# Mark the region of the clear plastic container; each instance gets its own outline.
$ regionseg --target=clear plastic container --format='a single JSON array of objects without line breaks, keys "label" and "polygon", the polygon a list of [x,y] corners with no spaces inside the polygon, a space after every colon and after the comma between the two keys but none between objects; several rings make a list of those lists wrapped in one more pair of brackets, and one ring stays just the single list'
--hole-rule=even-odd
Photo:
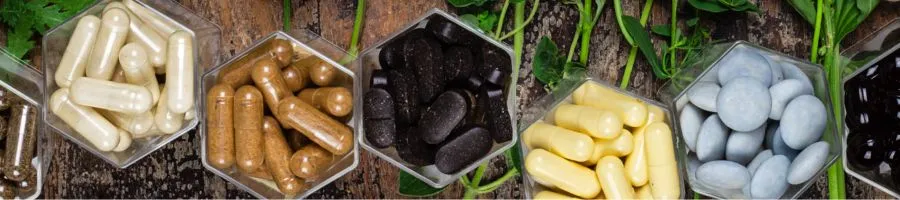
[{"label": "clear plastic container", "polygon": [[294,45],[295,53],[298,50],[307,52],[334,66],[353,80],[347,82],[341,87],[352,88],[353,104],[352,118],[346,123],[351,129],[359,129],[362,114],[361,99],[359,84],[359,80],[351,69],[343,66],[334,60],[344,59],[347,54],[338,47],[331,43],[310,32],[297,30],[289,33],[277,31],[259,40],[242,52],[232,58],[228,61],[206,73],[203,77],[202,90],[201,111],[198,117],[203,121],[198,128],[201,142],[200,157],[205,168],[258,198],[280,199],[285,198],[304,198],[353,170],[358,165],[359,159],[358,146],[355,141],[352,150],[348,153],[340,157],[336,157],[329,167],[320,173],[318,180],[304,183],[311,186],[308,190],[303,191],[294,197],[288,197],[280,192],[274,182],[252,177],[242,173],[234,166],[227,170],[222,170],[214,167],[208,163],[206,138],[208,130],[206,126],[206,97],[208,90],[214,86],[219,75],[223,70],[235,67],[231,64],[264,45],[270,40],[281,39],[290,41]]},{"label": "clear plastic container", "polygon": [[[196,15],[176,2],[172,1],[148,1],[134,0],[140,5],[146,8],[166,21],[174,22],[179,29],[188,31],[193,35],[194,47],[194,93],[195,99],[201,99],[199,88],[201,75],[219,62],[220,28],[214,24]],[[120,168],[125,168],[186,133],[195,127],[199,121],[196,117],[183,123],[182,128],[173,134],[149,137],[144,139],[134,139],[129,149],[121,152],[108,152],[99,150],[55,115],[47,108],[43,108],[43,118],[52,128],[56,132],[109,163]],[[47,32],[43,37],[42,46],[42,59],[44,75],[43,90],[44,88],[43,101],[48,101],[53,92],[60,88],[55,83],[54,75],[74,29],[78,21],[86,15],[92,15],[99,16],[103,9],[112,0],[102,0],[94,3],[86,9]],[[195,101],[192,111],[199,114],[199,101]]]},{"label": "clear plastic container", "polygon": [[[43,77],[34,67],[16,58],[10,54],[4,49],[0,47],[0,78],[0,86],[11,93],[7,95],[16,95],[39,108],[43,106],[42,92],[43,82]],[[18,198],[29,199],[35,199],[41,194],[52,157],[56,147],[51,144],[54,144],[55,137],[48,135],[50,130],[46,123],[35,123],[37,138],[35,146],[35,156],[31,162],[37,173],[37,184],[35,190],[30,193],[24,194],[17,194]],[[35,119],[41,119],[41,113],[38,111]]]},{"label": "clear plastic container", "polygon": [[[900,51],[900,18],[897,18],[861,40],[862,41],[849,47],[841,53],[842,59],[845,63],[843,72],[844,76],[842,84],[846,84],[850,79],[859,75],[874,65],[880,60],[890,55],[891,53]],[[842,117],[839,121],[843,124],[843,134],[845,141],[843,144],[844,149],[842,156],[842,162],[844,170],[849,174],[864,182],[873,186],[896,198],[900,198],[900,183],[892,183],[890,179],[890,170],[861,170],[856,168],[849,164],[846,158],[846,148],[847,150],[846,137],[851,133]],[[846,118],[846,107],[844,87],[842,85],[841,90],[842,95],[841,104],[844,109],[842,113]],[[886,169],[891,168],[884,164],[879,168]]]},{"label": "clear plastic container", "polygon": [[[675,150],[676,160],[679,164],[678,174],[681,191],[680,199],[689,198],[689,192],[686,186],[685,170],[681,166],[687,159],[685,155],[677,153],[687,149],[680,137],[675,137],[675,133],[670,109],[664,104],[618,88],[608,84],[598,77],[592,77],[585,80],[569,80],[561,82],[554,91],[532,103],[529,107],[521,112],[522,116],[520,120],[519,133],[523,133],[534,123],[542,120],[548,122],[552,122],[552,115],[558,106],[564,104],[573,104],[572,95],[575,90],[585,84],[593,83],[627,96],[638,99],[648,106],[653,106],[662,109],[666,115],[663,120],[669,126],[672,131]],[[539,192],[550,189],[536,182],[526,170],[523,174],[523,180],[526,199],[532,199]],[[519,146],[521,150],[523,158],[531,151],[523,141],[519,141]]]},{"label": "clear plastic container", "polygon": [[[501,143],[494,143],[487,155],[470,164],[453,174],[443,174],[434,165],[418,166],[407,163],[400,158],[395,147],[379,148],[371,145],[365,137],[366,132],[361,122],[356,134],[360,144],[367,150],[435,188],[440,188],[454,182],[463,175],[473,170],[482,163],[487,161],[513,146],[519,137],[517,131],[513,128],[512,140]],[[515,63],[511,48],[507,45],[494,40],[490,37],[456,18],[450,14],[438,9],[432,9],[390,36],[362,52],[359,56],[355,68],[362,80],[362,90],[360,94],[365,94],[370,88],[369,81],[374,70],[379,69],[379,53],[384,46],[413,29],[425,27],[431,17],[441,17],[464,28],[486,42],[493,45],[507,53],[512,63]],[[515,119],[517,99],[515,90],[518,74],[511,74],[505,86],[507,108],[511,116],[511,119]],[[510,126],[516,127],[516,120],[512,120]],[[361,100],[356,104],[362,104]]]},{"label": "clear plastic container", "polygon": [[[753,44],[743,41],[714,44],[702,50],[696,60],[688,61],[689,65],[676,75],[660,89],[661,99],[675,110],[671,110],[670,116],[677,116],[688,102],[686,94],[698,81],[716,81],[717,63],[729,53],[739,49],[757,52],[777,62],[787,62],[795,65],[808,76],[813,85],[815,96],[822,101],[826,108],[827,118],[827,125],[821,140],[827,141],[830,146],[825,165],[817,171],[813,179],[798,185],[789,185],[788,190],[779,198],[790,199],[795,199],[815,183],[815,178],[820,176],[837,158],[841,151],[841,138],[832,114],[832,106],[827,86],[825,73],[821,67],[805,60],[799,59]],[[745,196],[741,189],[727,190],[708,186],[701,183],[693,176],[689,176],[688,182],[693,191],[709,197],[724,199],[743,198],[750,198]],[[690,153],[689,149],[685,148],[679,151],[682,157],[687,157]],[[680,126],[674,126],[678,136],[682,142]],[[688,170],[688,162],[683,162],[681,167]],[[680,124],[678,117],[673,117],[674,124]]]}]

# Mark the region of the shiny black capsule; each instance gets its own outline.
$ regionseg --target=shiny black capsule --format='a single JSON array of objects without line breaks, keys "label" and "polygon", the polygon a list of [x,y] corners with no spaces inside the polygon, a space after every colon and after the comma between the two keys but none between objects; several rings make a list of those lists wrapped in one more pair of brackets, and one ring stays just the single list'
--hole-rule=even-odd
[{"label": "shiny black capsule", "polygon": [[885,146],[885,141],[881,138],[877,137],[877,133],[873,133],[862,131],[855,132],[851,132],[847,140],[847,155],[850,165],[861,170],[866,170],[864,171],[875,169],[883,160],[886,149]]}]

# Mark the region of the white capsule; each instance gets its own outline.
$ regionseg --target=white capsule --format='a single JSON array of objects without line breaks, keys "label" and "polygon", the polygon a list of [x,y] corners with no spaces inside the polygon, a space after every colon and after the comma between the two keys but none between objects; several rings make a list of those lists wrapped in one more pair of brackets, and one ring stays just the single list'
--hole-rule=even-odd
[{"label": "white capsule", "polygon": [[95,16],[91,15],[88,15],[81,18],[75,28],[55,73],[55,78],[56,84],[60,87],[69,87],[72,81],[76,78],[84,75],[88,57],[96,40],[98,32],[100,28],[101,20]]},{"label": "white capsule", "polygon": [[148,111],[143,113],[137,114],[128,114],[99,109],[98,112],[107,119],[121,129],[127,131],[137,137],[141,135],[147,134],[154,122],[154,116],[152,111]]},{"label": "white capsule", "polygon": [[95,43],[89,58],[85,74],[89,77],[105,80],[110,80],[114,71],[118,58],[117,54],[124,43],[128,32],[129,18],[124,10],[116,8],[112,8],[103,13],[101,26]]},{"label": "white capsule", "polygon": [[160,94],[159,88],[159,84],[156,78],[154,70],[148,63],[148,55],[145,50],[145,46],[138,43],[129,43],[122,48],[119,54],[119,60],[121,64],[121,68],[124,72],[127,83],[143,86],[151,92],[154,105],[157,102]]},{"label": "white capsule", "polygon": [[149,9],[140,4],[133,0],[123,0],[123,3],[139,18],[144,22],[148,24],[159,33],[159,35],[166,39],[171,34],[178,30],[177,26],[169,21],[165,20],[159,15],[153,12]]},{"label": "white capsule", "polygon": [[132,84],[120,83],[85,77],[75,79],[70,88],[72,92],[70,95],[74,103],[85,106],[106,109],[111,111],[120,112],[128,114],[137,114],[147,112],[152,106],[152,95],[146,88]]},{"label": "white capsule", "polygon": [[164,87],[162,91],[162,95],[156,109],[155,118],[155,124],[158,129],[162,132],[168,134],[174,133],[179,130],[182,126],[184,119],[185,114],[181,113],[177,113],[170,111],[167,106],[168,102],[167,94],[166,92],[168,87]]},{"label": "white capsule", "polygon": [[132,139],[131,134],[124,130],[119,129],[119,142],[115,148],[111,151],[117,152],[121,152],[127,150],[130,146],[132,142]]},{"label": "white capsule", "polygon": [[169,36],[168,51],[168,58],[166,66],[166,86],[169,90],[167,95],[168,101],[168,108],[171,112],[182,114],[191,109],[194,103],[194,95],[193,91],[194,77],[194,64],[192,34],[184,31],[178,31]]},{"label": "white capsule", "polygon": [[119,136],[118,129],[93,109],[85,106],[78,105],[71,101],[68,88],[61,88],[52,94],[50,100],[50,107],[52,112],[61,119],[73,129],[97,148],[102,151],[109,151],[115,148],[119,142]]},{"label": "white capsule", "polygon": [[164,66],[166,53],[166,39],[161,36],[149,26],[143,22],[136,16],[121,2],[110,2],[104,9],[104,11],[114,8],[119,8],[125,11],[129,16],[130,21],[129,26],[129,33],[127,39],[128,43],[132,43],[134,42],[141,43],[146,48],[151,66]]}]

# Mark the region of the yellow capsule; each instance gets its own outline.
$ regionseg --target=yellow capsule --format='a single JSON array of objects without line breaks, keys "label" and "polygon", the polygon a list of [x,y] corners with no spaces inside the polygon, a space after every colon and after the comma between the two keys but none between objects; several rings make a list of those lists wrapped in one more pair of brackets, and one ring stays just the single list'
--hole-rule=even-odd
[{"label": "yellow capsule", "polygon": [[567,160],[554,154],[542,149],[534,149],[525,157],[525,166],[528,173],[539,183],[545,186],[558,188],[582,198],[594,198],[600,193],[601,189],[600,185],[593,170],[573,162]]},{"label": "yellow capsule", "polygon": [[650,125],[646,128],[644,137],[649,139],[644,140],[648,166],[649,183],[654,199],[675,199],[680,198],[680,183],[675,156],[673,141],[671,131],[666,123],[656,122]]},{"label": "yellow capsule", "polygon": [[586,83],[574,91],[573,96],[573,101],[577,104],[590,106],[604,110],[608,110],[617,114],[624,124],[631,127],[640,127],[646,122],[647,112],[647,107],[637,99],[632,97],[627,96],[616,91],[594,83]]},{"label": "yellow capsule", "polygon": [[617,138],[610,140],[595,138],[593,143],[595,143],[593,152],[590,159],[582,163],[588,166],[591,166],[595,164],[603,157],[609,155],[620,157],[626,156],[632,152],[634,147],[633,140],[633,135],[628,130],[622,129],[620,134]]},{"label": "yellow capsule", "polygon": [[635,190],[636,195],[636,199],[647,200],[652,200],[653,198],[650,187],[649,185],[643,185],[645,186],[637,187]]},{"label": "yellow capsule", "polygon": [[540,200],[544,199],[551,200],[576,200],[580,198],[577,198],[566,195],[546,190],[539,192],[532,198],[535,199]]},{"label": "yellow capsule", "polygon": [[633,151],[626,157],[625,166],[625,170],[626,176],[629,180],[633,186],[641,186],[646,184],[648,180],[647,167],[647,159],[645,151],[645,135],[643,130],[634,133],[633,138]]},{"label": "yellow capsule", "polygon": [[622,121],[614,113],[587,106],[574,105],[570,104],[559,105],[554,114],[555,121],[557,126],[589,134],[591,136],[596,138],[611,139],[615,138],[619,135],[623,125]]},{"label": "yellow capsule", "polygon": [[91,15],[86,15],[79,20],[71,36],[54,75],[57,85],[64,88],[70,86],[72,81],[77,78],[85,75],[85,71],[90,53],[93,47],[101,25],[101,19]]},{"label": "yellow capsule", "polygon": [[634,199],[634,191],[631,185],[625,176],[624,166],[619,158],[614,156],[604,156],[598,163],[595,168],[598,179],[604,192],[605,197],[609,199]]},{"label": "yellow capsule", "polygon": [[541,122],[537,122],[529,127],[522,136],[526,146],[530,149],[545,149],[572,161],[581,162],[590,158],[593,151],[594,141],[587,135]]},{"label": "yellow capsule", "polygon": [[119,142],[115,148],[111,151],[117,152],[121,152],[124,151],[128,149],[132,143],[132,139],[131,134],[126,131],[125,130],[119,129]]}]

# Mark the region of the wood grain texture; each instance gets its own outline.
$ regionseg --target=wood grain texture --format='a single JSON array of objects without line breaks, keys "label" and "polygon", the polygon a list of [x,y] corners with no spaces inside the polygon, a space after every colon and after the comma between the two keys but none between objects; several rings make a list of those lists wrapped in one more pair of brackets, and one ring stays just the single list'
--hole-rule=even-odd
[{"label": "wood grain texture", "polygon": [[[253,198],[249,194],[202,168],[198,152],[201,141],[193,130],[126,169],[117,169],[60,137],[54,146],[58,147],[53,159],[48,179],[44,184],[44,198]],[[761,13],[731,14],[704,14],[701,24],[710,27],[714,38],[730,41],[745,40],[798,57],[808,58],[812,28],[786,2],[778,0],[754,0],[761,9]],[[277,0],[179,0],[184,6],[221,27],[223,61],[238,53],[258,39],[282,28],[282,2]],[[519,109],[528,106],[535,99],[546,94],[542,86],[531,74],[531,64],[535,46],[541,36],[550,36],[563,49],[569,49],[577,21],[577,13],[574,6],[551,0],[542,2],[534,22],[525,29],[525,51],[517,89],[520,100]],[[361,161],[357,169],[314,194],[311,198],[403,198],[397,192],[398,169],[368,152],[361,152]],[[308,29],[343,48],[348,48],[356,4],[356,0],[292,0],[292,29]],[[364,30],[361,36],[361,49],[384,39],[398,29],[432,8],[444,9],[452,13],[459,10],[448,7],[444,0],[369,0],[367,4]],[[591,38],[588,72],[591,76],[612,84],[619,84],[629,47],[623,39],[611,9],[607,6]],[[883,3],[859,29],[845,40],[844,45],[849,45],[897,17],[900,12],[900,3]],[[656,99],[656,90],[664,82],[654,78],[648,64],[639,57],[628,90]],[[888,198],[884,193],[848,176],[848,198]],[[492,193],[478,196],[482,198],[523,198],[520,178],[515,178]],[[670,8],[668,2],[655,1],[649,24],[668,24]],[[802,198],[827,198],[827,187],[825,179],[823,175]],[[506,167],[502,156],[492,160],[487,173],[488,181],[500,176]],[[455,182],[435,198],[461,198],[465,189]],[[625,14],[637,16],[644,1],[623,1]],[[5,44],[5,29],[0,26],[0,44]],[[39,51],[30,52],[33,61],[38,61]]]}]

